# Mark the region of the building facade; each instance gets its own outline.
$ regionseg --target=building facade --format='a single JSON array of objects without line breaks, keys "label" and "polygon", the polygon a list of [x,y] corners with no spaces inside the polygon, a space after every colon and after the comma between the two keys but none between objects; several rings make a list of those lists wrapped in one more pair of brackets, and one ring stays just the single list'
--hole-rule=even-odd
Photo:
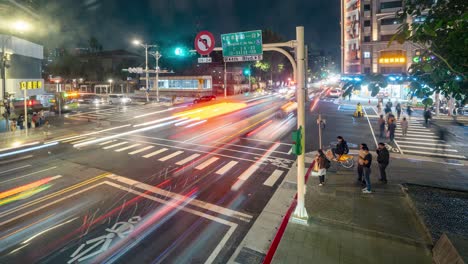
[{"label": "building facade", "polygon": [[341,72],[346,75],[379,73],[382,74],[405,74],[412,62],[412,58],[417,54],[417,49],[412,43],[407,42],[402,45],[395,41],[389,46],[389,42],[400,26],[401,22],[396,16],[396,12],[403,8],[404,0],[341,0],[341,38],[342,68]]},{"label": "building facade", "polygon": [[[0,80],[0,95],[3,99],[4,90],[15,98],[23,98],[23,91],[20,87],[26,87],[27,91],[27,97],[44,93],[44,81],[41,76],[42,74],[43,46],[31,42],[26,40],[9,35],[0,35],[0,56],[3,56],[4,64],[0,70],[4,70],[5,80],[6,81]],[[6,87],[2,87],[4,83]]]}]

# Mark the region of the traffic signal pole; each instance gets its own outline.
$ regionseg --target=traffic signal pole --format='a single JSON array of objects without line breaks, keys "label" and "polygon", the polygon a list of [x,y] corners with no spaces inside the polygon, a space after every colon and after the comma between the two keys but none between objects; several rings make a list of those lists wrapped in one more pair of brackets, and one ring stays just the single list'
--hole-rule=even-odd
[{"label": "traffic signal pole", "polygon": [[305,134],[306,136],[305,129],[305,56],[304,33],[304,27],[302,26],[296,27],[297,54],[296,58],[297,66],[297,71],[296,80],[297,84],[296,89],[296,95],[298,107],[297,113],[298,117],[297,128],[302,128],[303,135],[301,139],[301,146],[302,150],[300,155],[297,158],[297,205],[293,214],[293,217],[307,222],[308,216],[305,206]]}]

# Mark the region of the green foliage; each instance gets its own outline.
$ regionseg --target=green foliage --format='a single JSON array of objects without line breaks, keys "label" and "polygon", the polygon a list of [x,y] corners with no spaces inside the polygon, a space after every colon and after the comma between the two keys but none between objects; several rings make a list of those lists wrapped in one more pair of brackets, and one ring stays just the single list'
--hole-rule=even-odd
[{"label": "green foliage", "polygon": [[[421,97],[428,96],[435,92],[438,92],[448,97],[454,96],[456,100],[462,100],[468,96],[468,82],[467,78],[468,66],[468,1],[462,0],[438,1],[433,6],[432,1],[422,0],[406,0],[405,7],[398,15],[402,21],[419,20],[414,23],[410,24],[406,22],[401,25],[397,33],[391,40],[400,43],[409,41],[419,47],[422,52],[421,56],[433,56],[435,59],[414,63],[409,70],[413,81],[420,84],[410,84],[414,95]],[[421,21],[422,16],[426,19]]]},{"label": "green foliage", "polygon": [[423,105],[425,106],[429,106],[433,105],[433,101],[432,98],[428,97],[426,99],[425,97],[422,101]]}]

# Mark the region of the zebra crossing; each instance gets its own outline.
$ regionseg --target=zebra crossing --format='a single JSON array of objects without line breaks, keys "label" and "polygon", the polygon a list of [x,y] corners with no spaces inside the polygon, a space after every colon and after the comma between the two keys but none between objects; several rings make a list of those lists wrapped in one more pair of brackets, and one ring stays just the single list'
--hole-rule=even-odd
[{"label": "zebra crossing", "polygon": [[395,142],[402,154],[418,155],[448,158],[466,159],[465,156],[460,154],[456,148],[447,142],[439,139],[439,137],[430,129],[423,125],[424,120],[420,119],[410,119],[407,135],[403,136],[401,127],[397,125],[395,136]]},{"label": "zebra crossing", "polygon": [[[244,168],[246,164],[241,164],[241,160],[237,160],[226,156],[213,154],[213,156],[204,158],[201,153],[191,153],[197,150],[190,150],[180,149],[174,150],[169,147],[164,147],[153,145],[149,146],[141,143],[137,143],[118,139],[113,139],[97,144],[98,148],[107,151],[111,151],[115,153],[124,153],[130,156],[156,160],[163,162],[168,162],[180,166],[186,166],[191,163],[194,165],[193,169],[199,171],[216,168],[214,174],[221,175],[235,171],[240,174],[239,179],[246,180],[260,168],[260,164],[254,163],[252,166]],[[263,186],[270,187],[275,186],[280,178],[287,173],[289,169],[274,162],[264,162],[277,168],[271,172],[263,182]],[[59,141],[63,143],[74,144],[83,142],[95,139],[95,137],[84,136],[76,136],[64,139]],[[275,161],[275,156],[270,159]]]},{"label": "zebra crossing", "polygon": [[119,121],[121,122],[131,120],[135,118],[135,111],[138,111],[154,107],[155,106],[125,106],[115,107],[103,109],[95,109],[95,111],[81,112],[65,115],[66,118],[74,120],[86,121],[91,120],[96,120],[100,119],[110,121]]}]

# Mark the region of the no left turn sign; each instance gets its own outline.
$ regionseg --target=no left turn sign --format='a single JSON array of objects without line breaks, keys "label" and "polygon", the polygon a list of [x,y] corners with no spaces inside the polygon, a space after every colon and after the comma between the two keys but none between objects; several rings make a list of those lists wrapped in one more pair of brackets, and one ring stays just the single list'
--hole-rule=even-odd
[{"label": "no left turn sign", "polygon": [[213,34],[207,31],[202,31],[197,34],[194,43],[195,48],[200,55],[206,55],[210,54],[213,50],[215,46],[215,40]]}]

